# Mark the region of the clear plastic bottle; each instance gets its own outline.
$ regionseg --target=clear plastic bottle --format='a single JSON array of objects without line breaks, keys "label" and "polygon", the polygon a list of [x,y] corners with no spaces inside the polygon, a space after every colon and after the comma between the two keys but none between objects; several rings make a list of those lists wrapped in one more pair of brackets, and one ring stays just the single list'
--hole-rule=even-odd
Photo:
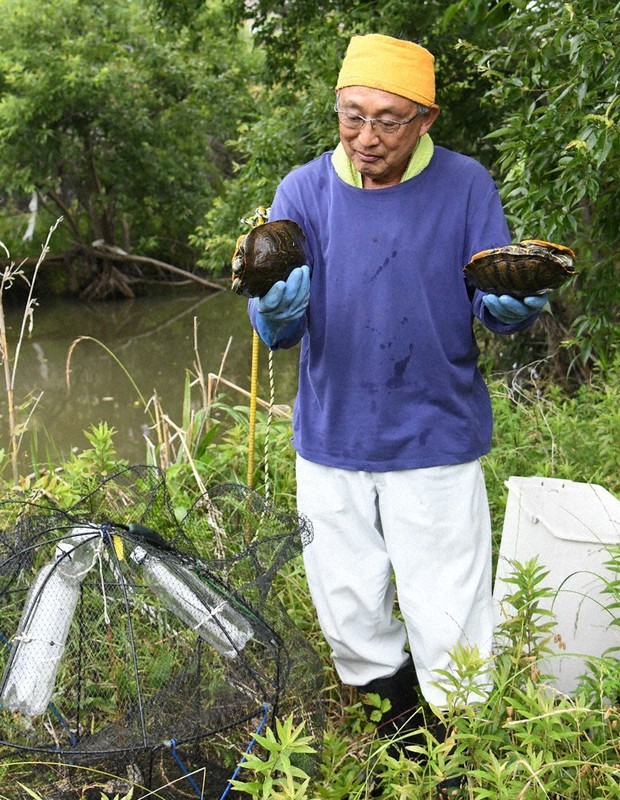
[{"label": "clear plastic bottle", "polygon": [[241,651],[253,634],[253,629],[247,620],[233,608],[227,600],[209,587],[189,570],[178,562],[168,563],[138,546],[132,551],[131,559],[141,566],[145,582],[161,600],[164,606],[199,635],[206,642],[227,658],[233,658]]},{"label": "clear plastic bottle", "polygon": [[50,702],[69,631],[77,603],[82,580],[95,563],[97,543],[102,540],[95,528],[81,527],[72,529],[72,534],[58,543],[53,561],[43,566],[37,574],[28,594],[17,631],[12,643],[12,651],[3,677],[0,701],[2,707],[10,711],[19,711],[31,717],[42,714]]}]

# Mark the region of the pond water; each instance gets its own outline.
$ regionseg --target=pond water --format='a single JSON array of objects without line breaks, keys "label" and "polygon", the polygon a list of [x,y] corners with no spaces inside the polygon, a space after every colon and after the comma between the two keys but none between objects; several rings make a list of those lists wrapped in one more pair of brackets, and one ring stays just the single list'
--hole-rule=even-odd
[{"label": "pond water", "polygon": [[[151,423],[139,394],[147,401],[156,392],[165,413],[177,424],[181,425],[186,370],[195,370],[195,340],[204,375],[220,372],[226,381],[250,390],[252,334],[246,311],[246,301],[227,290],[210,294],[201,289],[172,288],[166,292],[132,300],[91,304],[76,300],[38,297],[32,333],[23,340],[16,371],[15,400],[20,405],[29,397],[41,396],[29,421],[19,454],[22,471],[32,464],[33,449],[39,461],[56,464],[74,449],[82,450],[90,446],[82,431],[103,420],[117,430],[114,440],[118,456],[135,464],[144,463],[147,451],[145,436]],[[296,390],[298,349],[274,355],[275,403],[292,404]],[[259,397],[269,399],[268,350],[261,344],[259,352]],[[6,309],[12,355],[19,335],[23,308]],[[0,382],[0,426],[2,445],[8,450],[5,379]],[[223,388],[217,395],[235,405],[249,405],[249,399],[235,389]],[[20,420],[26,420],[28,409],[20,413]],[[78,337],[88,337],[72,347]]]}]

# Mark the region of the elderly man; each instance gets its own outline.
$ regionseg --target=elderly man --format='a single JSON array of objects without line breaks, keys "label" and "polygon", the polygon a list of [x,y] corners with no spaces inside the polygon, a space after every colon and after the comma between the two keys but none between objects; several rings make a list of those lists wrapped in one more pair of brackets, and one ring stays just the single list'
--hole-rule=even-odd
[{"label": "elderly man", "polygon": [[[305,230],[311,261],[274,286],[264,298],[250,300],[250,317],[261,338],[272,348],[289,348],[301,342],[299,388],[295,406],[293,444],[297,452],[298,507],[313,523],[315,537],[304,553],[308,582],[323,633],[332,649],[335,666],[341,681],[390,699],[389,718],[400,722],[418,706],[416,686],[427,701],[439,707],[446,704],[446,684],[439,672],[453,670],[452,651],[459,645],[478,648],[483,657],[490,655],[493,631],[491,584],[491,531],[484,479],[479,460],[490,448],[492,422],[489,394],[477,366],[478,351],[472,328],[474,316],[493,332],[510,333],[531,326],[546,299],[487,295],[466,284],[462,269],[475,252],[511,241],[496,187],[486,170],[474,160],[435,145],[428,133],[440,113],[435,101],[434,56],[420,45],[373,33],[351,39],[337,82],[335,108],[341,137],[337,148],[288,174],[277,189],[270,219],[293,219]],[[393,614],[396,595],[403,621]]]}]

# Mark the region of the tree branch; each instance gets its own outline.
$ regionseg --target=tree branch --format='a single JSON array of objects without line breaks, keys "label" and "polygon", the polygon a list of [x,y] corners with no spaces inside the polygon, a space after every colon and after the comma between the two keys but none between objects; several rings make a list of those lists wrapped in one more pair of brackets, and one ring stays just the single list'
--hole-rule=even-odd
[{"label": "tree branch", "polygon": [[[46,264],[70,261],[82,255],[114,262],[118,262],[143,264],[168,271],[211,289],[219,291],[226,287],[223,281],[219,283],[209,280],[171,264],[145,256],[133,255],[129,253],[120,252],[111,247],[104,246],[100,248],[88,247],[79,243],[74,249],[59,254],[48,254],[45,260]],[[37,258],[31,257],[19,261],[20,266],[31,266],[37,263]]]},{"label": "tree branch", "polygon": [[[68,206],[53,192],[50,195],[53,201],[60,210],[62,215],[69,225],[74,236],[79,243],[82,239],[78,226]],[[45,198],[40,191],[36,191],[44,208],[49,209],[49,207],[45,200]]]},{"label": "tree branch", "polygon": [[149,257],[143,256],[132,255],[128,253],[120,253],[110,248],[105,247],[101,248],[88,248],[84,247],[80,249],[87,254],[93,256],[111,261],[140,263],[163,269],[172,273],[179,275],[213,289],[221,290],[223,286],[214,282],[205,279],[200,276],[173,265]]}]

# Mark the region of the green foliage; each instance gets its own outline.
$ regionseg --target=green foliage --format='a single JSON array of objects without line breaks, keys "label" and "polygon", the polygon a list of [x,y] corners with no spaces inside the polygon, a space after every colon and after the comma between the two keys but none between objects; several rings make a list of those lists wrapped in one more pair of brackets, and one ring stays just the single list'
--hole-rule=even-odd
[{"label": "green foliage", "polygon": [[529,680],[540,677],[535,664],[538,657],[551,651],[550,645],[555,625],[555,615],[540,602],[553,597],[554,591],[544,586],[543,581],[549,573],[535,560],[531,560],[523,564],[514,562],[512,574],[506,576],[506,583],[513,586],[513,592],[507,596],[506,603],[510,608],[510,613],[500,624],[497,633],[497,638],[502,648],[498,661],[505,662],[504,679],[509,675],[512,679]]},{"label": "green foliage", "polygon": [[383,717],[391,708],[391,704],[390,700],[386,698],[381,698],[377,693],[368,693],[363,696],[362,701],[365,706],[372,709],[369,714],[369,720],[375,723],[379,723]]},{"label": "green foliage", "polygon": [[[178,516],[183,516],[195,499],[197,480],[206,487],[221,483],[231,482],[248,484],[250,413],[248,406],[232,406],[222,402],[212,402],[208,409],[203,409],[208,423],[201,432],[201,436],[195,440],[188,436],[188,440],[192,445],[191,452],[186,449],[180,449],[174,462],[166,467],[167,480],[173,492]],[[295,472],[293,450],[290,442],[291,432],[290,417],[274,415],[270,420],[268,412],[256,410],[255,436],[252,461],[253,465],[252,484],[256,491],[277,498],[279,509],[295,511]]]},{"label": "green foliage", "polygon": [[[149,5],[139,0],[84,3],[77,0],[5,0],[0,35],[0,178],[5,191],[16,197],[36,189],[46,207],[57,205],[64,210],[68,238],[89,244],[95,239],[178,261],[188,261],[187,238],[230,167],[225,143],[252,102],[247,90],[252,60],[251,54],[215,4],[204,4],[190,25],[172,28],[149,13]],[[230,96],[234,96],[235,114],[230,114]]]},{"label": "green foliage", "polygon": [[338,21],[334,14],[329,14],[308,31],[299,58],[299,74],[296,80],[279,82],[272,86],[258,86],[255,91],[256,114],[240,123],[232,147],[237,154],[233,177],[223,188],[190,241],[203,252],[198,262],[213,272],[228,274],[237,236],[249,230],[240,221],[259,205],[270,206],[277,184],[293,168],[334,147],[337,141],[331,110],[333,103],[332,88],[341,40],[333,38]]},{"label": "green foliage", "polygon": [[[336,130],[331,113],[333,83],[350,34],[376,31],[418,39],[437,54],[440,116],[436,141],[477,156],[498,173],[514,234],[555,238],[575,247],[578,257],[578,295],[571,288],[552,296],[557,338],[544,341],[545,353],[562,338],[599,366],[575,393],[539,382],[534,368],[518,372],[511,383],[491,381],[495,419],[494,450],[484,461],[497,545],[506,499],[504,481],[511,475],[543,475],[598,483],[620,492],[617,468],[620,368],[617,350],[618,150],[618,6],[593,0],[578,4],[470,1],[309,2],[200,4],[196,0],[111,3],[6,1],[0,31],[0,173],[5,193],[25,193],[36,187],[49,203],[67,203],[68,235],[89,241],[100,236],[123,243],[127,227],[134,245],[152,253],[180,253],[186,233],[204,216],[191,243],[203,251],[202,263],[213,271],[227,270],[242,216],[270,201],[277,183],[289,169],[336,144]],[[255,797],[349,799],[366,797],[372,786],[370,772],[383,780],[381,795],[392,800],[435,797],[435,781],[455,770],[468,773],[468,797],[536,800],[548,797],[607,800],[618,797],[620,748],[618,708],[604,700],[620,696],[620,673],[615,652],[593,661],[576,697],[558,697],[543,686],[539,663],[555,630],[553,619],[540,603],[547,595],[544,570],[535,562],[515,566],[512,615],[501,624],[492,673],[495,688],[488,699],[473,706],[465,703],[483,666],[476,651],[459,650],[451,706],[440,714],[451,735],[440,745],[426,727],[428,764],[393,759],[375,739],[359,706],[337,682],[313,611],[301,563],[295,562],[276,580],[279,595],[302,632],[319,650],[332,681],[326,693],[329,713],[320,776],[312,787],[299,763],[313,743],[290,718],[260,738],[243,766],[249,779],[234,788]],[[196,376],[187,375],[183,420],[171,429],[188,445],[168,450],[167,477],[180,516],[204,482],[246,481],[249,423],[247,408],[202,404],[198,412],[190,395]],[[20,482],[68,506],[122,464],[114,457],[114,430],[102,422],[85,432],[89,448]],[[289,419],[271,421],[267,476],[264,459],[267,419],[258,413],[254,483],[259,492],[268,485],[277,506],[294,509],[295,481]],[[610,554],[609,608],[613,626],[618,626],[620,554]],[[252,55],[227,15],[233,10],[239,20],[250,12],[259,49]],[[152,665],[155,677],[166,675],[172,664],[163,659]],[[16,218],[9,222],[16,239],[20,232]],[[236,159],[230,179],[228,157],[233,151]]]},{"label": "green foliage", "polygon": [[[330,110],[336,77],[350,37],[355,34],[379,33],[416,41],[429,48],[435,56],[438,79],[438,102],[444,110],[434,130],[441,142],[468,153],[476,153],[483,134],[488,131],[489,117],[496,116],[493,110],[480,110],[479,97],[488,85],[480,73],[453,45],[464,37],[482,43],[490,38],[489,27],[505,17],[505,12],[494,3],[490,12],[486,2],[453,3],[448,0],[429,0],[414,2],[410,0],[365,1],[347,0],[312,2],[305,0],[291,0],[284,6],[280,3],[263,1],[250,7],[240,0],[228,0],[235,13],[251,21],[254,38],[264,48],[266,59],[265,81],[269,87],[293,86],[308,106],[318,91],[322,97],[325,89]],[[328,130],[332,139],[338,132],[331,118]]]},{"label": "green foliage", "polygon": [[[26,786],[18,782],[18,786],[26,793],[26,795],[34,800],[46,800],[46,796],[41,794],[37,791]],[[122,795],[117,793],[111,800],[132,800],[134,795],[133,788],[130,788],[128,792]],[[108,800],[109,795],[101,790],[100,796],[101,800]]]},{"label": "green foliage", "polygon": [[604,591],[609,595],[611,601],[608,608],[612,616],[611,626],[620,626],[620,546],[611,549],[610,555],[610,559],[605,565],[609,571],[615,578],[607,583]]},{"label": "green foliage", "polygon": [[457,730],[468,729],[470,734],[477,728],[487,736],[492,732],[496,745],[486,754],[483,748],[473,747],[480,765],[471,772],[475,781],[487,782],[487,790],[480,797],[491,797],[499,785],[506,788],[506,797],[516,797],[527,786],[534,797],[555,793],[569,797],[614,797],[608,793],[618,770],[614,750],[618,739],[608,718],[618,716],[617,708],[607,714],[600,695],[583,690],[572,698],[547,690],[538,662],[547,652],[554,625],[553,617],[540,604],[551,592],[544,584],[546,573],[534,560],[523,565],[515,563],[509,582],[514,587],[506,602],[515,610],[498,626],[498,647],[493,667],[494,689],[488,701],[466,722],[456,720]]},{"label": "green foliage", "polygon": [[[290,443],[291,433],[291,418],[274,416],[269,423],[267,412],[257,411],[255,437],[253,485],[260,491],[264,491],[265,485],[269,483],[271,496],[275,496],[288,507],[295,507],[295,491],[294,452]],[[221,474],[232,474],[242,482],[246,479],[248,462],[249,412],[247,408],[238,406],[227,410],[231,423],[222,436],[217,448],[218,455],[225,459],[219,470]],[[266,446],[267,432],[269,436]],[[268,473],[264,472],[267,465]]]},{"label": "green foliage", "polygon": [[242,764],[243,768],[253,772],[257,779],[247,782],[232,780],[232,786],[238,791],[249,793],[254,797],[278,800],[299,800],[305,798],[310,779],[303,769],[295,765],[295,758],[316,752],[311,745],[311,737],[303,735],[304,725],[300,724],[294,727],[292,715],[282,722],[276,719],[276,731],[268,729],[265,736],[255,735],[254,739],[262,748],[265,755],[264,759],[253,753],[247,754]]},{"label": "green foliage", "polygon": [[501,5],[511,11],[509,19],[497,26],[494,42],[480,48],[467,41],[460,44],[491,85],[484,98],[485,105],[501,109],[502,119],[487,138],[495,144],[500,188],[515,238],[541,238],[568,244],[576,251],[578,272],[577,295],[570,291],[554,295],[552,303],[558,331],[554,345],[567,338],[577,349],[582,363],[611,362],[618,344],[617,329],[620,294],[617,277],[617,256],[620,239],[619,184],[614,178],[620,170],[620,108],[617,90],[620,72],[617,54],[620,44],[620,6],[616,3],[587,0],[577,3],[530,3],[512,0]]},{"label": "green foliage", "polygon": [[91,491],[106,477],[128,466],[127,462],[121,461],[117,458],[113,440],[116,431],[104,421],[92,426],[83,433],[91,446],[78,453],[73,453],[60,469],[55,469],[50,465],[46,468],[39,468],[34,475],[20,480],[20,489],[27,491],[43,491],[47,496],[51,497],[63,507],[69,507],[86,494]]}]

